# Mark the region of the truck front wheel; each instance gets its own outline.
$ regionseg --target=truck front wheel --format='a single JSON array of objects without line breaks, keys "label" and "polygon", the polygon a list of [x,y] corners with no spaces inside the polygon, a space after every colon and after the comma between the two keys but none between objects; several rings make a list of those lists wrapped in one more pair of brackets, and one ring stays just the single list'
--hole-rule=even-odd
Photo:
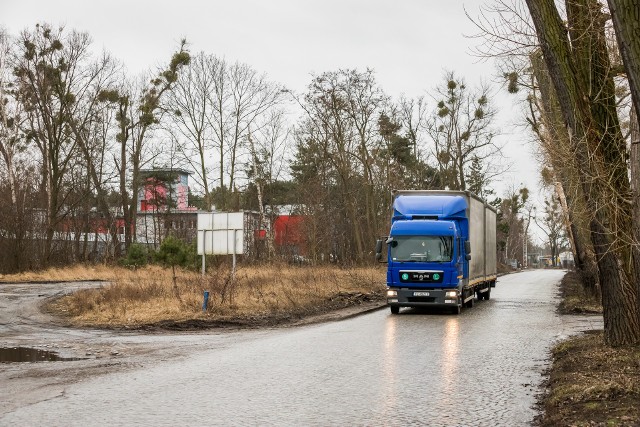
[{"label": "truck front wheel", "polygon": [[400,308],[401,307],[395,306],[390,306],[390,310],[392,314],[399,314]]}]

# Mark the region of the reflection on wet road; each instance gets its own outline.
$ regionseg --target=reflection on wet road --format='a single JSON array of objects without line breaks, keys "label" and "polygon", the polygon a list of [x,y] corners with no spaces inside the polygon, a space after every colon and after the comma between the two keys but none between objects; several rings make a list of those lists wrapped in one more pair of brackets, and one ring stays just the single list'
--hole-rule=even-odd
[{"label": "reflection on wet road", "polygon": [[153,356],[143,367],[106,375],[68,386],[60,397],[22,407],[0,416],[0,425],[292,425],[470,425],[503,426],[526,425],[537,415],[533,406],[550,345],[557,339],[577,331],[602,326],[598,318],[563,318],[555,314],[557,285],[564,272],[539,270],[502,277],[488,301],[481,301],[460,315],[404,310],[397,317],[384,310],[341,322],[279,330],[197,335],[200,346],[190,345],[182,358],[165,361]]}]

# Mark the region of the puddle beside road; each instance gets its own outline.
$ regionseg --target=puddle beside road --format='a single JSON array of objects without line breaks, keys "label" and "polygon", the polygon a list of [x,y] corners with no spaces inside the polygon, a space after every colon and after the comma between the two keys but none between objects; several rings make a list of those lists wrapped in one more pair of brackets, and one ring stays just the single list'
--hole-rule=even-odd
[{"label": "puddle beside road", "polygon": [[69,361],[82,360],[79,358],[64,358],[60,356],[55,352],[25,347],[13,347],[9,348],[0,348],[0,363],[34,362],[53,361]]}]

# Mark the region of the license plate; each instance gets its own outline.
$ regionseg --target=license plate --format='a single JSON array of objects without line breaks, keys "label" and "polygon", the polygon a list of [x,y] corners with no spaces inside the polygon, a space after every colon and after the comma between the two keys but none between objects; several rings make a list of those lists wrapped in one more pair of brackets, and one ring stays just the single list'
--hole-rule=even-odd
[{"label": "license plate", "polygon": [[414,292],[413,296],[428,296],[431,294],[428,292]]}]

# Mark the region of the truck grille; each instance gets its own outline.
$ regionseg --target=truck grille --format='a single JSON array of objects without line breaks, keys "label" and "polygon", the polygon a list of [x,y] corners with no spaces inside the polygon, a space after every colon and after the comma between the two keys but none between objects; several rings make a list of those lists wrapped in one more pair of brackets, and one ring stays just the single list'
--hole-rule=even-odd
[{"label": "truck grille", "polygon": [[408,302],[414,302],[431,303],[435,302],[435,297],[409,297],[407,298]]}]

